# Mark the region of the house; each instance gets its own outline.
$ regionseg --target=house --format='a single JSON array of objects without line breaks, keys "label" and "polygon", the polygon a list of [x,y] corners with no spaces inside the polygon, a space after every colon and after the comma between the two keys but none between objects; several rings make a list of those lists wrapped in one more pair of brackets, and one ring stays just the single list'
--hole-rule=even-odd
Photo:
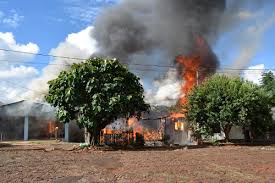
[{"label": "house", "polygon": [[192,131],[189,127],[187,122],[185,118],[182,116],[183,117],[171,118],[167,118],[166,132],[166,136],[168,136],[168,141],[170,144],[177,145],[193,145],[197,144],[197,142],[192,136]]},{"label": "house", "polygon": [[26,141],[30,139],[51,139],[55,138],[64,139],[64,141],[82,141],[83,137],[83,132],[77,127],[75,123],[63,124],[58,122],[55,116],[55,109],[48,104],[41,102],[34,102],[23,100],[17,102],[6,104],[0,106],[0,134],[1,140],[24,140]]}]

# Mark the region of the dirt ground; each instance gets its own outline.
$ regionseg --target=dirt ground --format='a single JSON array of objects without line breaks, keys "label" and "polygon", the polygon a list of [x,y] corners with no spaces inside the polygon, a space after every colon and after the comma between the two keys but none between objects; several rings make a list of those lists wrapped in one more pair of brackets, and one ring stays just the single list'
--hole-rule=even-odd
[{"label": "dirt ground", "polygon": [[48,148],[44,149],[39,146],[30,145],[26,146],[1,146],[0,147],[0,182],[58,182],[56,183],[114,182],[200,182],[275,182],[275,147],[271,146],[260,147],[233,146],[198,148],[194,149],[158,150],[118,151],[104,151],[100,150],[92,151],[73,150],[64,148]]}]

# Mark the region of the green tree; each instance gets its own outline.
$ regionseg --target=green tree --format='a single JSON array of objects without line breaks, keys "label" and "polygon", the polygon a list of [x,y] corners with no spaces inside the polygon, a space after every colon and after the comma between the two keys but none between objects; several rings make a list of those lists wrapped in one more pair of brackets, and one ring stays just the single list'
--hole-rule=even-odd
[{"label": "green tree", "polygon": [[148,111],[150,106],[144,102],[144,90],[139,81],[140,79],[129,71],[126,67],[122,65],[116,60],[106,60],[99,58],[93,58],[79,64],[73,64],[69,70],[61,72],[57,78],[49,82],[49,92],[45,99],[52,105],[57,108],[57,116],[60,122],[67,123],[74,119],[82,129],[84,126],[86,133],[85,142],[93,145],[98,143],[98,139],[100,130],[117,119],[123,117],[128,118],[134,116],[138,118],[141,117],[142,112]]},{"label": "green tree", "polygon": [[213,135],[214,132],[222,130],[225,134],[227,142],[229,139],[229,133],[233,125],[244,127],[248,126],[252,128],[256,135],[261,135],[266,132],[270,125],[272,120],[271,111],[270,99],[265,90],[258,86],[252,83],[244,81],[237,77],[229,77],[222,75],[215,75],[196,88],[188,95],[187,114],[187,119],[197,128],[195,128],[198,135],[202,134]]},{"label": "green tree", "polygon": [[269,71],[269,72],[263,74],[262,81],[262,85],[268,92],[270,96],[271,94],[272,100],[272,102],[275,107],[275,77],[273,73],[274,72]]}]

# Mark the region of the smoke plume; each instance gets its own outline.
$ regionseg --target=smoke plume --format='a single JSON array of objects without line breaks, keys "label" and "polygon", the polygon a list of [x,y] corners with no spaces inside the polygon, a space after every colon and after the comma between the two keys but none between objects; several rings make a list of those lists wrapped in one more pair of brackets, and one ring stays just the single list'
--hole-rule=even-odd
[{"label": "smoke plume", "polygon": [[[178,55],[192,56],[197,50],[198,45],[195,39],[195,35],[201,37],[211,44],[215,43],[218,36],[220,21],[224,12],[226,4],[225,0],[171,0],[153,0],[149,1],[145,0],[137,1],[124,0],[118,4],[105,9],[96,19],[94,31],[92,35],[96,40],[98,44],[98,51],[94,54],[110,57],[115,57],[129,64],[131,69],[131,64],[137,64],[171,65],[178,67],[178,71],[183,69],[181,66],[175,63],[175,57]],[[172,105],[178,98],[180,91],[180,83],[179,78],[174,78],[175,74],[168,73],[163,77],[155,72],[151,72],[150,67],[135,66],[136,72],[145,82],[153,82],[154,87],[147,92],[146,98],[153,104]],[[219,61],[211,49],[206,49],[210,51],[212,56],[203,60],[202,66],[212,68],[213,72],[219,65]],[[168,72],[168,68],[162,68],[162,71]],[[153,77],[158,79],[154,81],[149,80]],[[156,57],[156,55],[161,55],[161,57]],[[160,69],[155,67],[154,69]]]},{"label": "smoke plume", "polygon": [[[150,55],[153,51],[158,50],[166,54],[166,62],[173,62],[173,58],[177,55],[182,54],[188,55],[194,48],[192,34],[199,34],[211,42],[215,41],[217,36],[220,19],[225,8],[225,0],[214,0],[210,1],[206,0],[175,0],[171,1],[163,0],[157,0],[147,1],[143,0],[138,2],[126,0],[118,4],[105,9],[97,18],[95,24],[95,30],[93,35],[98,42],[99,50],[98,54],[112,57],[116,57],[129,62],[135,62],[134,57],[137,55]],[[144,60],[143,62],[148,62]]]},{"label": "smoke plume", "polygon": [[[165,67],[143,66],[146,65],[169,65],[177,67],[176,71],[182,71],[182,66],[175,63],[175,57],[179,55],[192,56],[196,50],[198,45],[194,38],[197,35],[205,40],[210,50],[201,63],[202,67],[212,68],[206,72],[213,72],[219,66],[219,62],[215,54],[211,49],[217,42],[220,36],[232,31],[241,24],[246,21],[252,21],[260,16],[263,5],[266,1],[258,0],[251,1],[245,0],[140,0],[136,1],[130,0],[121,0],[116,4],[102,10],[97,17],[93,27],[90,27],[80,32],[80,38],[75,36],[74,42],[70,41],[69,37],[55,49],[51,50],[51,54],[88,58],[91,54],[101,56],[118,58],[123,62],[129,63],[129,69],[140,76],[144,84],[147,91],[146,97],[151,103],[156,104],[160,103],[166,105],[170,105],[177,100],[180,95],[180,86],[182,81],[169,71],[169,67]],[[239,46],[240,54],[232,63],[238,67],[244,67],[259,49],[258,45],[262,36],[266,31],[274,22],[274,16],[271,16],[267,21],[254,27],[247,28],[248,34],[244,31],[241,33],[232,33],[232,42],[227,42],[223,45],[224,49],[224,53],[232,53],[231,49],[228,45],[234,47]],[[30,83],[28,87],[41,92],[32,94],[26,94],[32,98],[37,98],[48,91],[47,81],[56,77],[67,66],[54,64],[59,63],[71,64],[77,60],[73,60],[54,59],[50,62],[51,64],[44,68],[40,77]],[[81,47],[86,40],[92,40],[92,46]],[[89,38],[83,34],[89,33]],[[223,60],[224,56],[219,58]]]}]

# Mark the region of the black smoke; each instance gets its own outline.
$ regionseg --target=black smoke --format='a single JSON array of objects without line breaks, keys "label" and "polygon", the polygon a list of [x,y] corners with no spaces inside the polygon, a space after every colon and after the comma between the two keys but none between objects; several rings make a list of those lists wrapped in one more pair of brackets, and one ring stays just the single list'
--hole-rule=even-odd
[{"label": "black smoke", "polygon": [[[193,37],[194,33],[202,36],[211,44],[216,40],[220,23],[220,20],[225,9],[226,4],[225,0],[141,0],[137,1],[125,0],[104,10],[97,18],[95,24],[95,28],[93,36],[98,42],[99,50],[97,54],[109,57],[115,57],[127,62],[149,63],[152,62],[151,56],[157,53],[164,55],[163,60],[160,60],[156,63],[173,63],[175,56],[182,54],[187,55],[193,52],[195,43]],[[214,63],[210,62],[210,67],[218,67],[217,58]]]}]

